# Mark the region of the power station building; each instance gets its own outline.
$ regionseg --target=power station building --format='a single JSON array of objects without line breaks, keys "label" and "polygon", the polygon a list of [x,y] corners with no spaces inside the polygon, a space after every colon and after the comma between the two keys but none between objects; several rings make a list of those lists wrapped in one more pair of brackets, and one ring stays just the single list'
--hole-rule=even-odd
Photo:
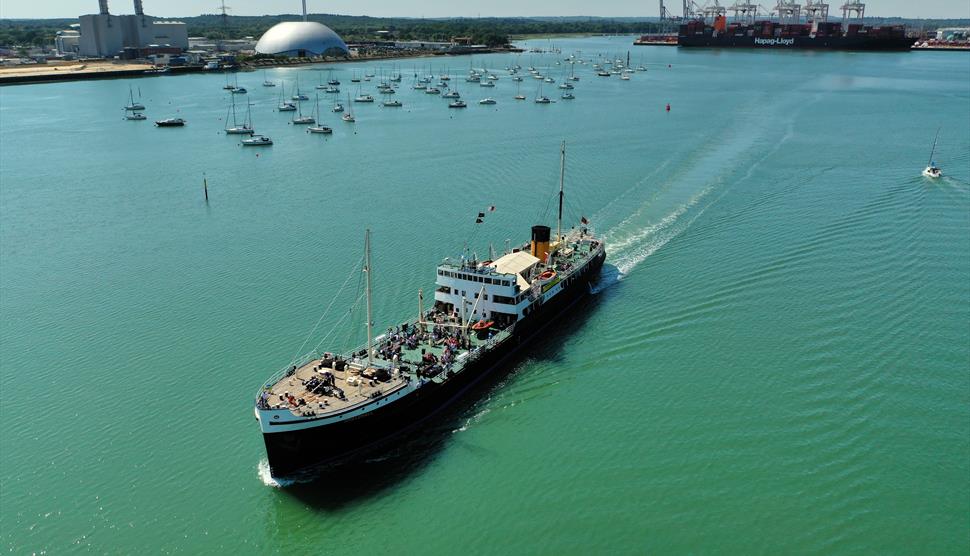
[{"label": "power station building", "polygon": [[98,57],[111,57],[119,55],[126,49],[138,49],[150,47],[160,47],[184,50],[188,48],[188,37],[186,25],[182,22],[160,20],[144,14],[141,0],[134,0],[135,15],[109,15],[107,0],[99,0],[99,14],[80,15],[80,37],[78,51],[81,56]]}]

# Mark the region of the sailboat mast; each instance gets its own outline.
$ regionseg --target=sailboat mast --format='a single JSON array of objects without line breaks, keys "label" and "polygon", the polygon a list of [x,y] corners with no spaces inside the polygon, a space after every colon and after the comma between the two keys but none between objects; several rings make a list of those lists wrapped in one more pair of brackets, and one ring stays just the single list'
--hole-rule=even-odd
[{"label": "sailboat mast", "polygon": [[561,241],[561,231],[563,207],[564,171],[565,161],[565,141],[563,141],[561,145],[561,158],[560,179],[559,202],[557,229],[557,237],[556,242]]},{"label": "sailboat mast", "polygon": [[937,143],[940,131],[941,128],[938,128],[934,141],[933,146],[931,150],[931,154],[928,162],[928,166],[932,166],[933,164],[933,160],[935,153],[935,149],[937,145]]},{"label": "sailboat mast", "polygon": [[365,261],[366,283],[367,319],[367,366],[371,367],[373,363],[373,333],[371,275],[370,231],[369,228],[365,231]]}]

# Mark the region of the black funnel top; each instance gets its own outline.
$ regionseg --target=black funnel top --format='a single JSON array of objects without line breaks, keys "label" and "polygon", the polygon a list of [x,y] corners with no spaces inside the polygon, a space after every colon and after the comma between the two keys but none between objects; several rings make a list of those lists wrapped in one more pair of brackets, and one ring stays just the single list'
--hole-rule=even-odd
[{"label": "black funnel top", "polygon": [[539,242],[549,242],[550,238],[550,227],[543,225],[536,225],[532,227],[532,241]]}]

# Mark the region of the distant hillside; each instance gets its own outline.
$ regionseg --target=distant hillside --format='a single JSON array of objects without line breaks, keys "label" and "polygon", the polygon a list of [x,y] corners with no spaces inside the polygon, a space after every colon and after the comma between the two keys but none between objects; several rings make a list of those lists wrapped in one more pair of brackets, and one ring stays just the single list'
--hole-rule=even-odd
[{"label": "distant hillside", "polygon": [[[327,14],[310,14],[309,19],[320,22],[332,28],[348,42],[373,39],[377,30],[391,31],[394,38],[405,40],[449,40],[455,36],[469,36],[476,43],[492,45],[504,43],[510,35],[568,34],[579,33],[602,34],[642,34],[662,31],[663,27],[657,18],[557,17],[510,18],[384,18]],[[299,20],[300,16],[293,14],[253,16],[224,16],[216,14],[205,14],[200,16],[172,18],[186,22],[190,36],[203,36],[211,39],[259,37],[270,27],[278,22]],[[14,20],[0,20],[0,46],[43,46],[52,44],[55,33],[78,21],[75,19]],[[904,24],[916,29],[933,29],[938,27],[970,26],[970,19],[920,20],[896,18],[865,18],[868,24]]]}]

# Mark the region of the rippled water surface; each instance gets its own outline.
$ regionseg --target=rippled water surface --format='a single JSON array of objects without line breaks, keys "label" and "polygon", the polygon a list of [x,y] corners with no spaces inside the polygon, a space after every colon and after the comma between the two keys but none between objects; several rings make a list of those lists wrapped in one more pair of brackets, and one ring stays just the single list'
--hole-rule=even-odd
[{"label": "rippled water surface", "polygon": [[[967,554],[970,547],[970,69],[965,53],[884,54],[636,49],[624,37],[562,40],[564,54],[626,56],[650,68],[627,82],[596,77],[589,66],[577,66],[576,100],[544,105],[512,100],[516,88],[502,68],[516,61],[562,78],[555,54],[475,57],[502,76],[494,90],[465,84],[468,57],[403,61],[402,109],[355,105],[357,125],[345,124],[322,107],[333,137],[309,136],[275,111],[277,89],[261,88],[262,73],[243,74],[256,128],[276,141],[270,149],[246,149],[222,133],[227,103],[222,74],[32,85],[0,88],[0,541],[12,553],[87,551],[121,553],[319,552],[324,553],[522,553],[654,552]],[[424,436],[379,458],[308,483],[273,485],[250,404],[260,381],[289,360],[359,259],[364,227],[374,229],[376,321],[394,323],[416,311],[416,290],[430,287],[438,259],[523,239],[536,221],[551,222],[560,140],[567,140],[567,217],[587,216],[609,243],[609,264],[595,295],[572,318],[554,326],[509,375],[430,426]],[[461,112],[410,88],[411,74],[449,70],[470,106]],[[181,130],[121,120],[129,83],[143,98],[150,120],[181,114],[190,123]],[[268,70],[268,78],[311,87],[327,74],[308,67]],[[937,127],[943,126],[936,158],[947,176],[934,182],[920,177]],[[346,320],[327,343],[342,348],[362,341],[363,326]],[[354,294],[349,290],[320,328],[332,329]],[[346,94],[350,76],[364,64],[334,66]],[[476,231],[474,214],[491,204],[498,207]],[[521,91],[532,98],[538,83],[527,79]],[[485,95],[500,100],[494,107],[476,104]],[[210,203],[203,202],[202,176],[208,180]]]}]

